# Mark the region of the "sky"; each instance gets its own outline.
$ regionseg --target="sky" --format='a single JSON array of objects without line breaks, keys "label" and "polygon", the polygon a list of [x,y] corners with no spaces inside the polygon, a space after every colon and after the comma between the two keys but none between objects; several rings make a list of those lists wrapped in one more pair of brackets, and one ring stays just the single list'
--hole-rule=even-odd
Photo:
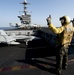
[{"label": "sky", "polygon": [[[31,4],[26,6],[29,7],[27,9],[30,13],[31,15],[32,23],[38,24],[42,26],[47,26],[46,19],[50,14],[52,17],[52,23],[57,27],[59,27],[61,24],[59,20],[59,18],[65,15],[68,15],[72,20],[74,17],[74,0],[27,0],[28,3],[32,3]],[[0,27],[9,27],[9,23],[16,24],[14,23],[19,23],[20,21],[18,17],[17,16],[21,15],[23,10],[24,9],[22,4],[19,4],[25,0],[0,0]]]}]

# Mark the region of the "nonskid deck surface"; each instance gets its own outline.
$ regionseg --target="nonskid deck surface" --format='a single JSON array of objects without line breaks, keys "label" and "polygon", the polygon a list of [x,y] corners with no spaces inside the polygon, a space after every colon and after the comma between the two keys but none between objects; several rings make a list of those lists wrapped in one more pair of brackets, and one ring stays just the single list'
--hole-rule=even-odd
[{"label": "nonskid deck surface", "polygon": [[[56,65],[55,52],[54,48],[51,47],[50,46],[48,43],[42,40],[36,40],[29,42],[29,45],[27,46],[26,47],[25,43],[21,43],[20,45],[16,46],[11,46],[0,44],[0,75],[56,75],[55,68]],[[67,70],[63,70],[62,73],[62,75],[67,75],[65,74],[70,75],[74,75],[74,54],[69,54],[68,68]],[[53,49],[51,51],[50,47],[51,48]]]}]

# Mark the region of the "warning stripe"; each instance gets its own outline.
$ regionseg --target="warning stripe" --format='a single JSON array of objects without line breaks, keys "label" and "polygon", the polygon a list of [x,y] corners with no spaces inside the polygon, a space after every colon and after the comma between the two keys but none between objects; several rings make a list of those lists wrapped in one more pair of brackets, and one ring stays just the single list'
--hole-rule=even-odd
[{"label": "warning stripe", "polygon": [[8,71],[12,71],[24,69],[29,69],[36,68],[36,67],[29,65],[24,65],[20,66],[16,66],[10,67],[0,68],[0,72]]},{"label": "warning stripe", "polygon": [[[34,69],[38,67],[36,67],[28,64],[24,64],[26,65],[16,66],[8,67],[0,68],[0,72],[10,71],[14,71],[24,69]],[[47,64],[39,64],[46,67],[46,66],[50,66]],[[72,60],[68,60],[68,62],[74,62],[74,59],[70,59]]]},{"label": "warning stripe", "polygon": [[[38,67],[36,67],[31,65],[25,64],[27,65],[15,66],[10,67],[0,68],[0,72],[13,71],[15,71],[23,69],[34,69]],[[39,64],[43,66],[48,66],[48,64]]]}]

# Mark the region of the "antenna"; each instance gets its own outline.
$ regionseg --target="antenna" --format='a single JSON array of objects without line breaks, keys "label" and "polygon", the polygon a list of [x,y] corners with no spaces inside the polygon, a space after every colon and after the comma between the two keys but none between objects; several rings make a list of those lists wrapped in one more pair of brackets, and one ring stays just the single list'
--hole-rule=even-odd
[{"label": "antenna", "polygon": [[25,3],[28,3],[26,2],[28,1],[24,0]]},{"label": "antenna", "polygon": [[27,5],[30,4],[26,1],[28,0],[24,0],[24,2],[20,3],[24,5],[24,8],[23,13],[24,11],[23,15],[17,17],[20,18],[21,23],[24,24],[25,23],[26,24],[30,24],[31,22],[31,16],[28,12],[27,9]]}]

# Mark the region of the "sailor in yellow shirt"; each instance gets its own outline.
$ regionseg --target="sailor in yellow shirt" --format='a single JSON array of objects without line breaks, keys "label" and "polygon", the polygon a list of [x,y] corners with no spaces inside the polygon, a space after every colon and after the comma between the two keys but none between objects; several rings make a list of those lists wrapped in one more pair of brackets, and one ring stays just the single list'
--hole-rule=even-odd
[{"label": "sailor in yellow shirt", "polygon": [[72,40],[74,29],[74,28],[68,15],[67,17],[66,15],[60,18],[61,24],[63,26],[58,27],[58,28],[54,26],[51,22],[51,18],[52,20],[51,15],[49,15],[49,17],[45,20],[47,20],[47,24],[50,29],[56,34],[57,34],[57,39],[56,42],[57,46],[56,50],[57,48],[56,53],[56,64],[57,74],[60,75],[61,73],[62,67],[63,69],[67,69],[68,62],[67,64],[68,58],[68,52],[69,46]]}]

